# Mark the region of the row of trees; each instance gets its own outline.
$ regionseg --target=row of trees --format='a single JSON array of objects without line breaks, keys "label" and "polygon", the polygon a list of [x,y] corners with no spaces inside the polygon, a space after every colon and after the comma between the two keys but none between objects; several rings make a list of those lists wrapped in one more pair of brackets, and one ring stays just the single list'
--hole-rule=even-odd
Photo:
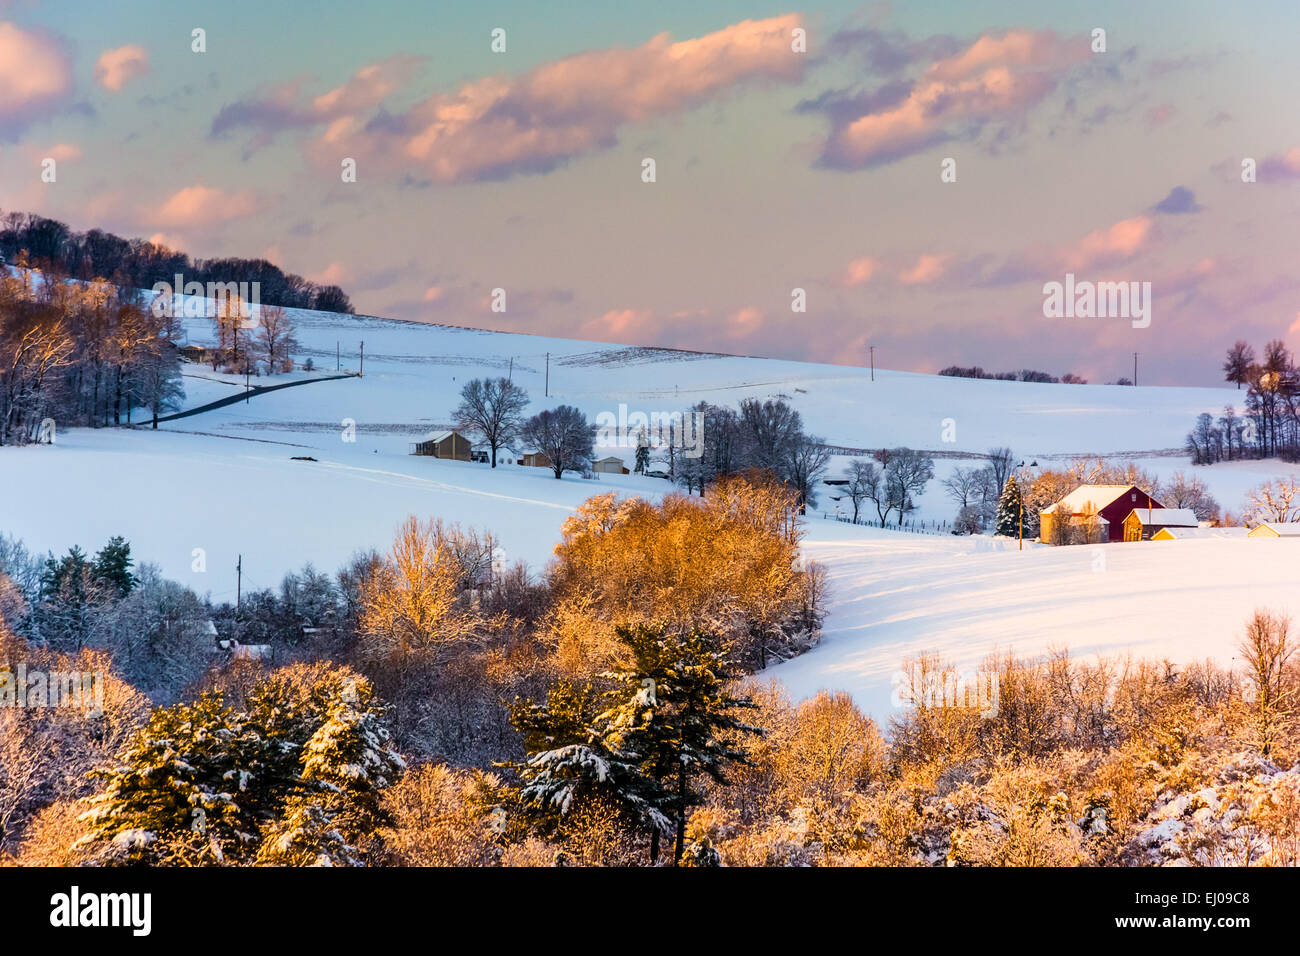
[{"label": "row of trees", "polygon": [[70,282],[30,270],[0,276],[0,444],[21,444],[39,439],[46,419],[65,425],[103,425],[129,422],[133,408],[145,408],[154,418],[183,399],[177,347],[179,329],[171,316],[155,314],[138,294],[104,281]]},{"label": "row of trees", "polygon": [[1278,457],[1288,461],[1300,460],[1300,371],[1295,366],[1293,357],[1282,340],[1276,339],[1265,344],[1262,357],[1257,360],[1255,350],[1245,341],[1239,340],[1229,349],[1224,364],[1225,380],[1248,388],[1242,418],[1238,419],[1229,407],[1216,423],[1208,413],[1200,415],[1186,445],[1195,463],[1207,464],[1239,457]]},{"label": "row of trees", "polygon": [[[1067,373],[1059,378],[1048,373],[1030,369],[1002,372],[987,372],[980,366],[965,367],[954,365],[941,369],[938,374],[942,376],[1008,381],[1043,383],[1087,384],[1087,380],[1073,373]],[[1118,384],[1132,384],[1125,380]]]},{"label": "row of trees", "polygon": [[[744,399],[736,410],[702,401],[682,414],[692,417],[692,431],[699,440],[698,456],[684,454],[682,431],[674,425],[654,443],[644,428],[639,436],[634,471],[645,474],[655,462],[663,465],[670,480],[703,497],[707,488],[724,477],[756,469],[769,473],[795,490],[801,512],[816,502],[816,485],[824,475],[831,455],[823,439],[806,434],[800,413],[783,399]],[[566,470],[584,470],[592,462],[597,429],[577,407],[562,405],[525,418],[529,398],[525,389],[506,378],[474,379],[462,387],[460,403],[452,413],[457,427],[479,438],[489,449],[493,468],[499,451],[522,444],[546,454],[557,479]]]},{"label": "row of trees", "polygon": [[173,283],[175,275],[182,274],[187,282],[258,282],[263,304],[351,314],[354,310],[348,296],[337,285],[320,285],[283,270],[264,259],[191,259],[188,255],[142,239],[126,239],[97,228],[80,234],[57,220],[17,211],[0,214],[0,253],[9,262],[30,265],[83,280],[106,276],[120,286],[135,289],[151,289],[157,282]]}]

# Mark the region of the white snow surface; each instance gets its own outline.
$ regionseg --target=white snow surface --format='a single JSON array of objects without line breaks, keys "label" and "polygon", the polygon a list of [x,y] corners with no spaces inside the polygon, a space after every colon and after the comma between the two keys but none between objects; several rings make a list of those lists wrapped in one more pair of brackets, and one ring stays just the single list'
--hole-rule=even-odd
[{"label": "white snow surface", "polygon": [[[272,587],[306,562],[332,573],[357,549],[386,548],[397,525],[410,513],[486,528],[498,536],[508,557],[543,569],[566,517],[588,496],[601,492],[658,497],[671,488],[664,480],[611,474],[557,481],[547,469],[454,462],[408,455],[411,441],[448,425],[462,385],[472,377],[509,374],[533,396],[529,412],[567,402],[588,412],[675,412],[701,400],[731,405],[746,397],[785,397],[800,411],[810,432],[849,450],[901,445],[941,452],[978,453],[1006,444],[1023,460],[1058,465],[1074,454],[1120,455],[1163,477],[1180,470],[1203,477],[1223,506],[1239,512],[1246,490],[1296,468],[1270,460],[1192,468],[1178,449],[1198,413],[1241,404],[1245,394],[1230,388],[1075,386],[958,379],[853,367],[688,353],[290,310],[298,328],[299,362],[311,356],[318,371],[253,381],[259,385],[335,373],[336,342],[346,369],[357,370],[365,341],[364,377],[308,383],[150,429],[60,429],[55,445],[0,449],[0,529],[37,550],[96,549],[114,533],[129,538],[134,555],[216,601],[234,598],[236,557],[242,554],[245,588]],[[1300,614],[1300,540],[1201,539],[1054,549],[989,538],[899,533],[823,520],[838,507],[825,490],[806,524],[806,552],[830,568],[831,595],[823,643],[808,654],[768,670],[800,698],[824,688],[848,690],[878,720],[891,715],[890,682],[905,656],[930,649],[970,668],[994,648],[1030,653],[1061,645],[1078,655],[1132,653],[1184,662],[1209,656],[1229,664],[1245,615],[1261,604]],[[241,391],[243,379],[186,364],[187,409]],[[951,520],[955,509],[938,484],[954,467],[980,461],[938,457],[936,479],[917,501],[921,519]],[[213,344],[210,323],[198,318],[186,326],[191,343]],[[600,446],[596,455],[616,454],[632,465],[632,449]],[[842,472],[848,457],[833,459],[829,478]],[[345,441],[345,419],[355,423],[355,442]],[[956,442],[943,442],[945,426],[956,428]]]}]

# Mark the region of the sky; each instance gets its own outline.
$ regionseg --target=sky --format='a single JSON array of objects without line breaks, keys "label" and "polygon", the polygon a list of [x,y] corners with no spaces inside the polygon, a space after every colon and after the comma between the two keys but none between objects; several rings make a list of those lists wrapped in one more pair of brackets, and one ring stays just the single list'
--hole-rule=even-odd
[{"label": "sky", "polygon": [[[0,2],[0,207],[151,239],[197,257],[262,256],[291,272],[343,287],[363,314],[605,341],[864,365],[930,372],[952,364],[1079,374],[1096,383],[1130,375],[1139,352],[1139,384],[1216,384],[1228,345],[1280,338],[1300,350],[1300,291],[1295,254],[1300,208],[1300,63],[1294,55],[1300,8],[1292,2],[949,2],[788,4],[723,0],[645,3],[215,2]],[[1046,284],[1077,282],[1151,283],[1148,317],[1045,316]]]}]

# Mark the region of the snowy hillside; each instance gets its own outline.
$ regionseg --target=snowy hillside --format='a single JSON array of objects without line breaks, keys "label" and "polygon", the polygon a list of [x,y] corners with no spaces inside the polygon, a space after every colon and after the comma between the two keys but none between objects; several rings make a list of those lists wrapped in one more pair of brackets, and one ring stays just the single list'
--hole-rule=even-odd
[{"label": "snowy hillside", "polygon": [[[95,548],[112,534],[126,535],[139,558],[159,563],[165,574],[221,601],[234,596],[236,556],[242,554],[245,588],[270,587],[307,561],[332,572],[356,549],[386,547],[398,522],[410,512],[483,527],[497,533],[509,556],[542,569],[567,514],[591,493],[661,496],[670,486],[661,479],[603,474],[593,481],[510,464],[497,468],[410,456],[410,441],[448,423],[461,386],[475,376],[508,374],[530,391],[532,411],[566,402],[587,411],[676,411],[701,400],[731,405],[746,397],[786,397],[801,413],[810,432],[848,450],[904,445],[952,455],[935,461],[940,480],[967,455],[1005,444],[1028,462],[1085,453],[1123,455],[1160,474],[1191,469],[1178,449],[1196,414],[1242,400],[1232,389],[1044,385],[941,377],[836,366],[627,347],[319,313],[294,312],[302,361],[310,357],[317,370],[284,378],[319,378],[342,369],[359,371],[364,340],[364,376],[315,381],[149,428],[61,431],[55,445],[0,449],[0,528],[38,549]],[[967,666],[995,647],[1031,652],[1053,644],[1082,652],[1132,650],[1136,655],[1227,659],[1242,618],[1258,603],[1300,611],[1299,561],[1278,556],[1294,542],[1196,541],[1017,552],[1004,541],[885,532],[839,524],[814,511],[807,522],[808,552],[830,567],[832,590],[825,642],[810,654],[771,670],[801,696],[825,687],[849,689],[876,716],[887,715],[891,677],[906,654],[935,649]],[[1248,462],[1195,469],[1225,506],[1236,510],[1246,489],[1279,472],[1276,462]],[[187,409],[242,392],[242,379],[186,364]],[[954,508],[935,480],[919,503],[923,519],[951,519]],[[212,344],[210,323],[189,319],[189,342]],[[620,455],[631,465],[630,450],[597,448]],[[957,438],[943,441],[945,419]]]}]

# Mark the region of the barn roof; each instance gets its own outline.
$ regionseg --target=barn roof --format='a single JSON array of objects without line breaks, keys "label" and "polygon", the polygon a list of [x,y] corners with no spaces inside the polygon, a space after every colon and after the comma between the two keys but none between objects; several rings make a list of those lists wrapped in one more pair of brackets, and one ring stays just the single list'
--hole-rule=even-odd
[{"label": "barn roof", "polygon": [[1131,513],[1137,515],[1139,521],[1144,525],[1159,526],[1175,526],[1187,528],[1197,527],[1200,523],[1192,509],[1142,508],[1135,508]]},{"label": "barn roof", "polygon": [[1080,486],[1059,501],[1045,509],[1041,513],[1053,513],[1059,508],[1068,509],[1070,514],[1080,514],[1086,505],[1090,504],[1098,510],[1104,508],[1131,490],[1141,490],[1132,485],[1085,484]]},{"label": "barn roof", "polygon": [[1243,537],[1246,533],[1246,529],[1242,527],[1169,527],[1165,529],[1170,536],[1178,540],[1209,538],[1224,538]]},{"label": "barn roof", "polygon": [[1267,522],[1259,527],[1265,527],[1283,537],[1300,536],[1300,522]]},{"label": "barn roof", "polygon": [[443,430],[427,433],[420,441],[420,443],[431,442],[441,442],[454,434],[460,434],[454,430]]},{"label": "barn roof", "polygon": [[617,456],[608,456],[596,460],[596,463],[615,462],[622,464],[624,463],[623,459]]}]

